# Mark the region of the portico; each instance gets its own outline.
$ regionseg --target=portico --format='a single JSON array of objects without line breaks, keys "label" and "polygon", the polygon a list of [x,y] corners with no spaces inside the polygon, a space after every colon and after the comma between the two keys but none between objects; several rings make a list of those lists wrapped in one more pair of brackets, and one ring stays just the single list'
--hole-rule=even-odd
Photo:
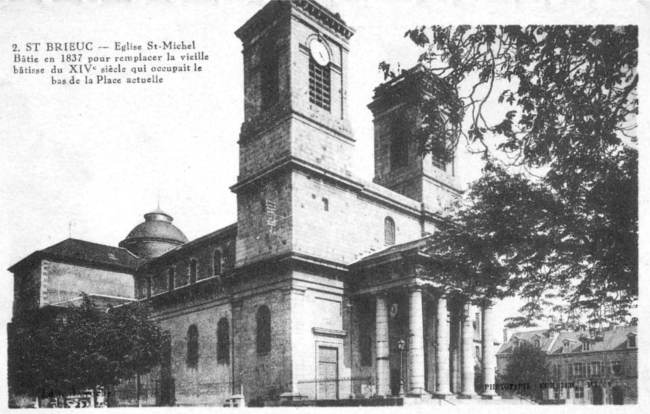
[{"label": "portico", "polygon": [[[495,384],[494,324],[492,306],[477,307],[461,292],[447,290],[423,272],[422,261],[431,259],[423,253],[427,241],[422,240],[394,247],[365,258],[357,264],[358,284],[356,291],[357,297],[371,297],[374,302],[374,321],[364,321],[374,323],[374,356],[375,396],[381,398],[397,395],[395,391],[402,381],[406,397],[461,398],[496,398],[493,387],[484,387],[486,391],[475,389],[475,365],[483,364],[482,379],[484,384]],[[407,344],[402,351],[397,345],[400,340]],[[453,360],[453,354],[458,354],[457,364]]]}]

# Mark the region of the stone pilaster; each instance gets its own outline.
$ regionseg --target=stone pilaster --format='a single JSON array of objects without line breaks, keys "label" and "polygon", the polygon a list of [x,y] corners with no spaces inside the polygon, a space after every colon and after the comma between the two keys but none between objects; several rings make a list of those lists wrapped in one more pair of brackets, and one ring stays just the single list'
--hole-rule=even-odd
[{"label": "stone pilaster", "polygon": [[482,363],[484,388],[482,394],[483,398],[490,399],[498,397],[494,389],[495,381],[495,377],[496,357],[494,351],[494,329],[493,309],[491,305],[482,307]]},{"label": "stone pilaster", "polygon": [[450,389],[450,335],[449,316],[446,297],[440,296],[437,300],[437,311],[436,320],[437,324],[436,331],[436,395],[440,397],[444,397],[451,394]]},{"label": "stone pilaster", "polygon": [[380,294],[376,296],[376,386],[377,384],[376,396],[380,397],[390,395],[390,378],[389,355],[389,340],[388,309],[386,295]]},{"label": "stone pilaster", "polygon": [[462,352],[461,356],[462,374],[461,397],[466,398],[471,398],[476,396],[474,385],[474,369],[473,336],[472,313],[471,304],[468,300],[463,306],[462,316],[461,320],[462,326]]},{"label": "stone pilaster", "polygon": [[410,336],[408,346],[409,395],[420,395],[427,394],[425,389],[424,360],[424,346],[422,292],[422,288],[417,286],[410,289],[409,294],[409,332]]}]

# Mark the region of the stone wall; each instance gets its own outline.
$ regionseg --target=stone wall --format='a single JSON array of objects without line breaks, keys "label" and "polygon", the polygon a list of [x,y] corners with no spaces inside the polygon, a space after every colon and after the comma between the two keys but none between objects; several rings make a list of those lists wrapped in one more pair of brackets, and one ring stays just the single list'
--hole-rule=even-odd
[{"label": "stone wall", "polygon": [[[384,221],[389,215],[395,222],[395,240],[397,244],[422,237],[422,227],[418,216],[413,213],[409,214],[400,209],[388,207],[361,195],[357,192],[335,185],[316,176],[294,171],[293,178],[293,197],[294,213],[293,248],[295,252],[341,263],[348,264],[374,251],[386,248],[384,233]],[[327,211],[324,207],[327,199]]]},{"label": "stone wall", "polygon": [[59,303],[79,297],[82,293],[104,295],[123,298],[134,298],[134,277],[130,274],[98,269],[82,266],[43,260],[42,265],[42,305]]},{"label": "stone wall", "polygon": [[42,281],[42,261],[38,261],[30,267],[14,274],[14,291],[13,312],[14,318],[24,312],[32,311],[44,305],[42,296],[47,294],[47,288],[43,288]]}]

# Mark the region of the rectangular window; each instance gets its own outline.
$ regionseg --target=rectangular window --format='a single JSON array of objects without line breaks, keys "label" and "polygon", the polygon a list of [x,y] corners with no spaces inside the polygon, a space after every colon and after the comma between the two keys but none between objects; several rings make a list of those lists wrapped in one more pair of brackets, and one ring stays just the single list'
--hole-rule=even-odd
[{"label": "rectangular window", "polygon": [[192,259],[191,261],[190,259],[190,284],[192,284],[196,283],[197,279],[198,268],[198,264],[196,260]]},{"label": "rectangular window", "polygon": [[612,361],[610,364],[611,371],[612,375],[617,376],[622,376],[623,374],[623,366],[621,361]]},{"label": "rectangular window", "polygon": [[327,198],[322,198],[323,208],[324,211],[329,211],[329,202]]},{"label": "rectangular window", "polygon": [[584,397],[584,389],[585,388],[577,386],[579,387],[575,387],[575,393],[574,398],[577,399],[583,399]]},{"label": "rectangular window", "polygon": [[562,389],[558,388],[556,389],[554,389],[554,399],[557,400],[561,399],[562,397]]},{"label": "rectangular window", "polygon": [[170,291],[174,290],[175,268],[170,268],[168,271],[168,290]]},{"label": "rectangular window", "polygon": [[590,371],[589,375],[592,376],[599,376],[604,373],[603,372],[602,367],[603,363],[599,361],[597,362],[591,362],[590,365]]},{"label": "rectangular window", "polygon": [[314,59],[310,55],[309,68],[309,97],[310,103],[314,104],[328,111],[331,111],[331,80],[329,64],[325,66],[321,66],[316,63]]},{"label": "rectangular window", "polygon": [[628,347],[630,348],[634,348],[637,346],[636,343],[636,336],[631,334],[631,335],[628,336]]}]

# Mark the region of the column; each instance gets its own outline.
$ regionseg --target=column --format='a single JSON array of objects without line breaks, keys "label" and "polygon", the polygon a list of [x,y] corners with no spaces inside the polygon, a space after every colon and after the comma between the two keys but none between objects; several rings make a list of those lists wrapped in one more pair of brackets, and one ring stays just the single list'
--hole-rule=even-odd
[{"label": "column", "polygon": [[484,388],[482,394],[483,398],[489,399],[493,399],[498,396],[494,389],[495,379],[495,373],[496,359],[494,351],[494,333],[493,329],[494,325],[493,313],[493,309],[491,304],[482,307],[482,358],[483,378]]},{"label": "column", "polygon": [[461,356],[462,374],[461,397],[470,398],[476,395],[474,388],[474,354],[473,350],[474,330],[472,324],[472,313],[471,304],[468,300],[463,306],[462,317],[462,352]]},{"label": "column", "polygon": [[425,389],[424,360],[424,343],[422,301],[422,287],[416,286],[409,291],[409,328],[410,336],[408,346],[408,362],[410,395],[420,395],[427,394]]},{"label": "column", "polygon": [[376,383],[377,387],[375,395],[381,397],[390,395],[390,378],[389,355],[389,336],[387,300],[385,294],[380,294],[376,296]]},{"label": "column", "polygon": [[450,389],[450,374],[449,370],[450,364],[449,356],[450,342],[450,336],[449,316],[446,297],[440,296],[437,300],[437,312],[436,319],[437,323],[436,332],[436,356],[435,360],[436,366],[436,395],[444,397],[451,394]]}]

